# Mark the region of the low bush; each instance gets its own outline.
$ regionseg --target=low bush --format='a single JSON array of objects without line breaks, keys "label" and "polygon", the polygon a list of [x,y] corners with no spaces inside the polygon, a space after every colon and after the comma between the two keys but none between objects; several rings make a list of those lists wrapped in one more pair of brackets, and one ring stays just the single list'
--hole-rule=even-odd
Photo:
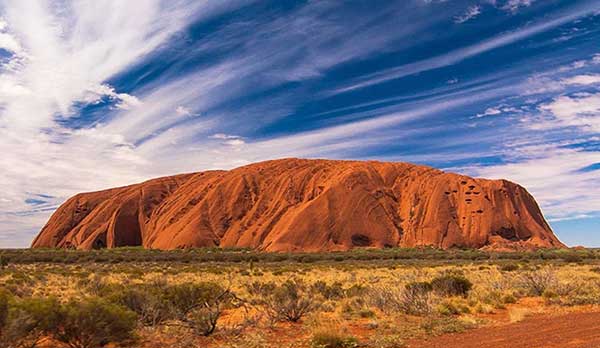
[{"label": "low bush", "polygon": [[330,285],[323,281],[319,280],[312,285],[311,289],[316,293],[320,295],[324,298],[328,300],[338,300],[345,297],[345,290],[340,282],[335,282]]},{"label": "low bush", "polygon": [[472,328],[476,326],[476,324],[464,321],[455,317],[450,317],[447,316],[443,317],[432,317],[428,318],[421,324],[421,328],[426,332],[431,335],[438,335],[448,333],[453,333],[462,332],[467,329]]},{"label": "low bush", "polygon": [[200,283],[189,283],[167,287],[165,296],[175,312],[175,318],[191,329],[196,334],[204,336],[209,336],[215,331],[218,321],[222,314],[223,307],[231,301],[234,296],[230,291],[223,288],[217,284],[209,282],[204,282]]},{"label": "low bush", "polygon": [[580,263],[584,260],[583,259],[580,255],[574,254],[567,254],[562,257],[563,261],[567,262],[568,263]]},{"label": "low bush", "polygon": [[60,309],[61,307],[58,301],[52,298],[45,299],[41,298],[29,298],[19,300],[14,302],[9,311],[4,332],[2,338],[7,344],[8,347],[27,347],[32,348],[37,346],[43,338],[53,334],[61,319]]},{"label": "low bush", "polygon": [[517,298],[512,294],[503,294],[501,298],[502,303],[507,304],[513,304],[517,302]]},{"label": "low bush", "polygon": [[162,287],[150,285],[144,285],[146,286],[128,287],[123,286],[114,290],[108,297],[111,301],[123,306],[136,313],[141,324],[147,326],[155,326],[161,324],[170,319],[174,316],[173,310],[169,304],[164,298],[164,290]]},{"label": "low bush", "polygon": [[61,310],[59,323],[53,335],[55,339],[66,344],[72,348],[93,348],[104,347],[110,343],[119,344],[133,340],[135,336],[134,331],[136,324],[136,317],[135,313],[115,304],[110,303],[102,299],[93,297],[79,301],[73,301],[66,303]]},{"label": "low bush", "polygon": [[428,282],[410,282],[405,285],[406,290],[424,293],[431,292],[433,289],[432,284]]},{"label": "low bush", "polygon": [[519,269],[519,265],[514,263],[507,263],[509,264],[505,264],[500,267],[500,270],[506,272],[510,272],[515,271]]},{"label": "low bush", "polygon": [[434,292],[439,295],[448,297],[455,296],[459,296],[466,297],[471,289],[472,289],[473,285],[467,278],[461,275],[453,274],[448,274],[446,275],[442,275],[435,278],[431,281],[431,286]]},{"label": "low bush", "polygon": [[9,261],[5,256],[1,255],[0,256],[0,270],[1,270],[7,267],[9,263]]},{"label": "low bush", "polygon": [[458,301],[451,301],[450,298],[439,303],[436,307],[438,313],[444,315],[456,315],[464,313],[470,313],[470,309],[465,303]]},{"label": "low bush", "polygon": [[557,285],[558,282],[555,274],[552,270],[545,269],[539,270],[526,272],[521,275],[521,280],[522,286],[528,294],[535,296],[540,296],[548,289],[552,287]]},{"label": "low bush", "polygon": [[432,302],[431,293],[433,288],[431,284],[424,282],[407,283],[400,297],[400,308],[404,313],[412,315],[424,315],[430,313],[432,309]]},{"label": "low bush", "polygon": [[412,315],[424,315],[432,312],[432,302],[431,289],[424,283],[409,283],[404,288],[386,287],[373,288],[369,295],[369,299],[371,304],[385,313],[390,313],[399,312]]},{"label": "low bush", "polygon": [[316,310],[319,306],[319,302],[313,295],[308,287],[301,280],[289,280],[280,285],[266,285],[262,287],[262,291],[255,301],[255,303],[261,306],[264,310],[267,316],[273,321],[282,321],[297,322],[307,314]]},{"label": "low bush", "polygon": [[7,323],[8,319],[8,308],[9,297],[8,292],[3,290],[4,289],[0,289],[0,338],[4,337],[3,336],[4,329]]}]

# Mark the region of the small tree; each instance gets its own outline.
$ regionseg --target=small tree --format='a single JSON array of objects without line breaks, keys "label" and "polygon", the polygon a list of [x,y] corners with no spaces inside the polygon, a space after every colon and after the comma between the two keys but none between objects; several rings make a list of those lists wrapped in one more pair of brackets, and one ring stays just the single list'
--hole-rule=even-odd
[{"label": "small tree", "polygon": [[108,303],[101,299],[97,298],[92,298],[78,302],[68,302],[61,311],[61,317],[60,324],[55,331],[54,336],[57,340],[66,344],[72,348],[94,348],[103,347],[110,343],[114,343],[119,344],[130,340],[134,338],[134,332],[136,321],[135,313],[115,304]]}]

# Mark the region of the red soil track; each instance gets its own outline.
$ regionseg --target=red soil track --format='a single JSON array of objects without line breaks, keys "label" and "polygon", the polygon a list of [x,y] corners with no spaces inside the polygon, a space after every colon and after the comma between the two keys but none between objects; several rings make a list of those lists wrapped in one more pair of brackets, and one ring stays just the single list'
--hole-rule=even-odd
[{"label": "red soil track", "polygon": [[600,348],[600,311],[592,313],[573,313],[551,317],[543,316],[531,317],[521,322],[494,327],[489,327],[471,330],[463,333],[442,335],[427,341],[413,343],[408,346],[412,348],[528,348]]}]

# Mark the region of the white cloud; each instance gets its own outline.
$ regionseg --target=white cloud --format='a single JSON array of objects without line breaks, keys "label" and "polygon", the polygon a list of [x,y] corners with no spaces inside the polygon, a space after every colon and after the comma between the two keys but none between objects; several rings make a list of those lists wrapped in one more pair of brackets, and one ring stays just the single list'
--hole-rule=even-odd
[{"label": "white cloud", "polygon": [[595,64],[600,64],[600,52],[599,54],[595,54],[592,59],[592,62]]},{"label": "white cloud", "polygon": [[596,132],[600,132],[600,93],[596,94],[591,94],[580,97],[559,96],[549,103],[540,105],[539,109],[544,112],[548,113],[554,118],[548,121],[547,127],[557,127],[574,126],[583,128],[585,130]]},{"label": "white cloud", "polygon": [[17,81],[11,76],[5,75],[0,75],[0,98],[12,98],[29,95],[31,93],[25,86],[19,85]]},{"label": "white cloud", "polygon": [[512,156],[526,154],[527,159],[511,159],[511,152],[507,151],[508,163],[481,167],[473,167],[466,170],[474,175],[489,178],[503,178],[514,181],[522,185],[530,191],[543,208],[544,212],[552,220],[564,219],[583,214],[600,214],[600,190],[589,189],[597,185],[598,173],[594,171],[582,171],[582,169],[600,162],[600,153],[561,148],[551,145],[542,145],[540,146],[528,146],[512,149]]},{"label": "white cloud", "polygon": [[493,107],[494,108],[489,108],[487,109],[482,113],[476,115],[476,117],[480,118],[481,117],[492,116],[501,114],[502,112],[499,108]]},{"label": "white cloud", "polygon": [[477,17],[481,12],[481,6],[477,5],[473,5],[468,8],[465,13],[461,15],[454,18],[454,22],[459,24],[462,23],[466,22]]},{"label": "white cloud", "polygon": [[548,221],[551,222],[565,221],[574,220],[585,219],[594,217],[594,215],[588,214],[574,214],[576,215],[558,217],[554,218],[549,218]]},{"label": "white cloud", "polygon": [[[56,9],[59,5],[49,8],[30,2],[14,0],[2,2],[6,9],[6,29],[19,45],[20,51],[0,75],[0,170],[2,177],[0,184],[0,247],[8,245],[2,236],[24,230],[28,239],[49,215],[49,211],[33,211],[24,202],[30,191],[51,194],[50,204],[57,205],[73,193],[123,185],[162,175],[219,168],[225,169],[255,161],[285,156],[313,156],[343,157],[354,150],[401,142],[406,137],[414,136],[423,139],[440,129],[413,129],[411,124],[419,119],[439,115],[455,108],[493,99],[519,87],[480,83],[477,87],[461,89],[460,93],[429,95],[419,102],[406,104],[400,113],[395,107],[373,107],[371,113],[343,114],[348,120],[321,128],[267,138],[241,137],[248,128],[264,126],[261,117],[281,117],[293,109],[288,99],[269,100],[258,107],[254,104],[239,110],[212,112],[211,108],[225,104],[250,90],[254,93],[293,80],[312,79],[338,63],[367,56],[385,48],[390,41],[408,38],[432,23],[429,19],[390,34],[387,25],[369,26],[371,18],[360,16],[356,19],[361,30],[345,41],[346,28],[322,18],[331,11],[333,2],[310,2],[299,11],[266,25],[248,24],[254,30],[241,30],[243,36],[230,38],[226,29],[201,41],[200,51],[233,43],[242,47],[222,60],[185,75],[170,76],[128,94],[107,84],[108,80],[163,45],[168,46],[171,35],[192,20],[191,14],[205,15],[220,2],[151,0],[130,2],[122,1],[78,2],[72,7]],[[587,12],[583,11],[522,28],[413,66],[391,73],[402,74],[447,65],[560,25]],[[93,127],[76,130],[61,127],[57,120],[76,116],[73,104],[94,103],[109,98],[118,107]],[[202,117],[192,117],[192,110],[210,110]],[[495,107],[501,112],[517,112],[504,105]],[[452,156],[468,159],[476,150]],[[447,154],[434,154],[439,158],[448,159]],[[459,89],[454,86],[443,86],[448,89]],[[303,45],[288,45],[293,41]]]},{"label": "white cloud", "polygon": [[106,84],[101,84],[93,87],[86,91],[87,93],[82,97],[81,101],[85,101],[87,103],[94,103],[100,100],[101,97],[107,97],[116,102],[115,106],[119,109],[126,110],[139,106],[143,103],[136,97],[125,93],[120,93],[116,92],[114,88]]},{"label": "white cloud", "polygon": [[588,63],[584,60],[578,60],[580,61],[576,61],[571,64],[572,69],[579,69],[584,68],[587,64]]},{"label": "white cloud", "polygon": [[175,110],[176,114],[180,116],[192,116],[192,113],[190,109],[183,106],[178,106]]},{"label": "white cloud", "polygon": [[218,139],[237,139],[241,138],[240,136],[236,135],[232,135],[221,133],[216,133],[211,136],[211,138]]},{"label": "white cloud", "polygon": [[[176,0],[148,0],[131,2],[116,0],[96,2],[76,1],[67,3],[59,2],[51,5],[43,1],[5,0],[0,6],[0,47],[12,52],[0,69],[0,169],[2,176],[0,191],[3,195],[0,205],[0,247],[26,246],[48,217],[53,208],[33,210],[25,201],[32,192],[52,195],[50,202],[54,207],[76,192],[96,190],[138,181],[154,176],[161,172],[147,158],[154,158],[149,148],[157,142],[148,142],[147,147],[134,145],[129,136],[112,125],[112,120],[94,127],[75,130],[65,128],[59,123],[75,115],[74,105],[94,103],[105,97],[113,101],[116,113],[131,112],[130,119],[135,120],[136,112],[147,108],[138,97],[117,90],[105,82],[162,45],[191,21],[208,16],[235,5],[235,1],[219,2]],[[156,106],[160,102],[153,99],[148,108]],[[164,140],[178,140],[165,134]],[[136,130],[152,128],[142,126]]]},{"label": "white cloud", "polygon": [[5,50],[16,54],[21,53],[21,47],[20,45],[14,37],[7,33],[1,33],[0,31],[0,49],[4,49]]},{"label": "white cloud", "polygon": [[483,117],[501,115],[499,114],[518,113],[522,111],[518,109],[517,108],[504,105],[488,108],[482,113],[477,114],[476,117],[479,118]]},{"label": "white cloud", "polygon": [[561,81],[563,84],[570,85],[590,85],[600,83],[600,74],[588,74],[586,75],[579,75],[564,79]]},{"label": "white cloud", "polygon": [[240,146],[246,144],[244,140],[240,139],[231,139],[224,142],[224,143],[228,145],[235,146]]},{"label": "white cloud", "polygon": [[504,10],[514,12],[518,11],[521,7],[529,7],[535,1],[533,0],[508,0],[505,4],[500,7]]}]

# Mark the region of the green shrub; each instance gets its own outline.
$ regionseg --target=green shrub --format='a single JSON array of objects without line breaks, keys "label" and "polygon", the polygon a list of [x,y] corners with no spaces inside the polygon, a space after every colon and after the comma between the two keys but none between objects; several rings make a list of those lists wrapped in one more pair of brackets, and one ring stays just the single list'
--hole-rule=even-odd
[{"label": "green shrub", "polygon": [[160,286],[148,285],[143,286],[131,287],[122,286],[114,290],[115,291],[107,296],[111,301],[127,308],[136,313],[141,324],[148,326],[155,326],[163,323],[167,320],[173,318],[174,314],[169,302],[164,297],[164,288]]},{"label": "green shrub", "polygon": [[265,282],[255,281],[249,284],[246,284],[246,289],[251,296],[259,296],[257,297],[265,296],[272,292],[275,288],[276,286],[274,283],[270,282]]},{"label": "green shrub", "polygon": [[341,283],[339,282],[335,282],[329,286],[326,282],[319,280],[312,285],[312,289],[315,293],[319,294],[324,298],[328,300],[338,300],[345,297],[345,292]]},{"label": "green shrub", "polygon": [[278,286],[273,285],[268,287],[269,291],[265,291],[255,302],[262,307],[269,318],[273,321],[282,321],[297,322],[305,315],[315,310],[319,307],[319,302],[311,293],[307,286],[299,280],[289,280]]},{"label": "green shrub", "polygon": [[43,338],[52,334],[61,320],[60,309],[60,304],[56,299],[52,298],[45,299],[41,298],[29,298],[15,301],[10,309],[2,339],[7,342],[9,347],[36,347]]},{"label": "green shrub", "polygon": [[235,296],[228,290],[224,289],[217,284],[209,282],[204,282],[200,283],[189,283],[167,287],[165,296],[175,312],[175,318],[183,323],[196,334],[204,336],[209,336],[215,331],[218,321],[222,314],[223,306],[229,303]]},{"label": "green shrub", "polygon": [[8,292],[4,291],[5,290],[0,289],[0,338],[2,338],[5,326],[6,326],[8,318],[8,313],[9,307],[8,303],[9,301],[9,297]]},{"label": "green shrub", "polygon": [[347,298],[356,297],[361,297],[365,295],[367,293],[368,289],[367,287],[361,284],[354,284],[345,290],[345,295]]},{"label": "green shrub", "polygon": [[452,302],[453,301],[451,301],[446,300],[439,303],[436,308],[439,314],[446,315],[457,315],[463,313],[469,313],[470,311],[469,307],[464,304]]},{"label": "green shrub", "polygon": [[433,291],[440,295],[449,297],[454,296],[461,296],[466,297],[468,293],[472,288],[473,285],[468,279],[461,275],[451,274],[439,276],[431,280],[431,284]]},{"label": "green shrub", "polygon": [[372,318],[376,316],[375,312],[367,308],[362,308],[364,309],[360,309],[357,313],[361,318]]},{"label": "green shrub", "polygon": [[9,262],[8,258],[3,255],[0,255],[0,270],[6,268],[8,266]]},{"label": "green shrub", "polygon": [[560,297],[555,291],[548,289],[546,289],[542,294],[542,296],[546,301],[551,302],[555,301],[556,300]]},{"label": "green shrub", "polygon": [[66,304],[61,311],[60,325],[56,329],[53,335],[57,340],[66,344],[72,348],[94,348],[103,347],[111,343],[120,344],[134,339],[134,332],[136,321],[136,314],[122,307],[99,298],[89,298],[81,301],[72,301]]},{"label": "green shrub", "polygon": [[504,294],[501,298],[502,303],[507,304],[513,304],[517,302],[517,298],[512,294]]},{"label": "green shrub", "polygon": [[580,255],[574,254],[567,254],[562,257],[562,258],[565,262],[572,263],[580,263],[584,260],[583,259]]},{"label": "green shrub", "polygon": [[519,268],[518,264],[512,263],[508,263],[510,264],[505,264],[500,267],[500,270],[506,272],[510,272],[518,270]]},{"label": "green shrub", "polygon": [[431,292],[433,289],[432,284],[428,282],[410,282],[405,285],[406,290],[424,293]]},{"label": "green shrub", "polygon": [[521,281],[522,285],[529,294],[535,296],[540,296],[548,289],[557,285],[557,279],[553,271],[546,269],[544,270],[538,270],[534,271],[526,272],[521,275]]},{"label": "green shrub", "polygon": [[353,348],[358,347],[358,340],[351,336],[347,336],[337,333],[322,331],[314,334],[311,340],[311,348]]}]

